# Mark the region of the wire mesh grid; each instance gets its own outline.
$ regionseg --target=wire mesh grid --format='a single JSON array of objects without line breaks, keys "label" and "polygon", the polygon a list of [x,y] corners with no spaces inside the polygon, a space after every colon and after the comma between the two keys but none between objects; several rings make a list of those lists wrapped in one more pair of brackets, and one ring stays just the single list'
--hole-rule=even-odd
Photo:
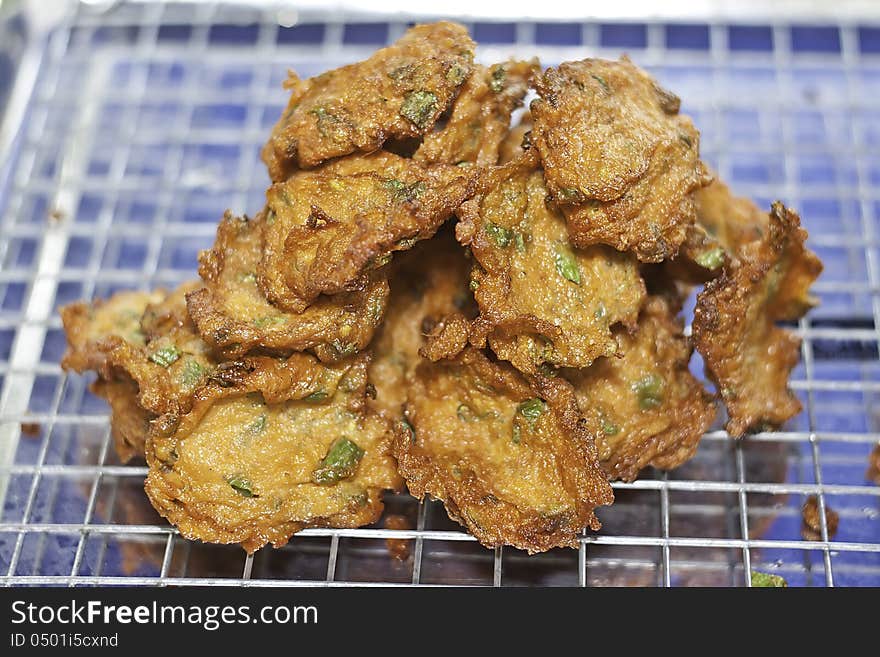
[{"label": "wire mesh grid", "polygon": [[[482,61],[537,54],[545,65],[589,55],[616,57],[624,50],[678,94],[702,131],[703,156],[739,192],[767,205],[777,197],[798,208],[827,270],[814,288],[822,304],[795,328],[803,338],[802,358],[791,383],[806,409],[783,430],[735,442],[717,427],[707,434],[694,460],[669,474],[649,471],[634,483],[614,483],[617,502],[600,513],[604,529],[583,536],[578,550],[557,550],[531,557],[512,549],[485,550],[448,518],[440,504],[389,495],[388,510],[407,517],[413,528],[310,529],[295,536],[287,547],[246,556],[237,546],[202,545],[184,540],[151,509],[141,489],[146,467],[120,464],[111,448],[106,406],[88,392],[86,378],[62,374],[58,362],[65,346],[57,308],[75,299],[106,295],[118,289],[171,286],[193,276],[197,251],[209,245],[223,209],[259,210],[268,181],[257,152],[286,100],[280,84],[289,67],[306,76],[365,56],[407,29],[404,21],[349,22],[317,16],[284,28],[270,15],[218,5],[124,4],[106,15],[77,10],[39,44],[39,71],[14,148],[4,156],[0,201],[0,584],[176,584],[315,585],[469,584],[502,585],[748,585],[751,569],[782,574],[792,586],[880,585],[880,489],[866,477],[868,455],[878,440],[880,273],[878,236],[880,155],[880,29],[857,25],[471,23]],[[823,512],[819,542],[801,537],[801,506],[810,494],[840,514],[839,532],[830,537]],[[390,558],[386,539],[407,540],[409,557],[401,561]]]}]

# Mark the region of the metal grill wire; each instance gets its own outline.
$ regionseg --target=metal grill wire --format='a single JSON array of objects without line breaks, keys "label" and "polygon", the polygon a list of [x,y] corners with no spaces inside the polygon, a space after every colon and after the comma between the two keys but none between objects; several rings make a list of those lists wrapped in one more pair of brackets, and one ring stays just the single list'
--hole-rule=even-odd
[{"label": "metal grill wire", "polygon": [[[880,489],[865,478],[867,455],[878,440],[880,269],[878,261],[876,181],[880,175],[880,31],[862,26],[595,24],[472,24],[483,61],[537,54],[545,65],[590,54],[616,58],[624,49],[679,94],[703,133],[702,152],[734,189],[766,205],[777,196],[799,209],[827,271],[814,289],[823,303],[796,327],[803,340],[803,358],[792,383],[806,410],[784,430],[733,442],[718,428],[708,433],[694,461],[669,474],[648,472],[637,482],[615,484],[616,504],[600,512],[605,528],[584,535],[579,548],[530,557],[514,549],[485,550],[446,517],[441,505],[391,495],[388,510],[409,516],[414,529],[312,529],[295,536],[287,547],[248,557],[238,548],[186,542],[151,510],[141,490],[145,467],[120,465],[111,448],[106,406],[88,393],[84,377],[63,375],[57,363],[65,345],[56,308],[75,299],[106,295],[117,289],[174,285],[193,276],[197,250],[209,245],[224,208],[253,212],[261,206],[267,179],[257,153],[286,99],[280,85],[288,66],[305,75],[366,56],[407,29],[404,23],[323,22],[320,17],[286,28],[262,15],[215,5],[124,5],[105,15],[77,11],[39,46],[39,73],[15,149],[4,157],[0,191],[0,450],[0,578],[3,584],[159,584],[335,585],[448,584],[523,585],[749,585],[750,569],[779,573],[792,585],[880,585]],[[840,514],[840,530],[832,540],[823,519],[820,542],[800,538],[800,505],[812,494]],[[390,559],[384,540],[409,539],[410,557],[402,562]],[[37,437],[22,431],[22,423],[37,423]]]}]

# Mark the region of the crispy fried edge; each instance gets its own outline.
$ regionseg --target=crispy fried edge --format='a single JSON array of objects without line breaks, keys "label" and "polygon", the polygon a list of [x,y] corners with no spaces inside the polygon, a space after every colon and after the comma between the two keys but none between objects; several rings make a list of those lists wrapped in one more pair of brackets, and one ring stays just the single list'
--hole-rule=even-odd
[{"label": "crispy fried edge", "polygon": [[[264,332],[250,324],[232,318],[219,308],[220,304],[212,288],[216,286],[225,265],[226,251],[233,248],[237,230],[231,224],[237,218],[228,210],[217,230],[217,238],[213,247],[200,254],[200,274],[205,282],[205,286],[187,295],[188,310],[202,337],[222,358],[236,358],[255,348],[281,353],[306,350],[312,350],[323,362],[335,362],[348,356],[333,347],[332,342],[341,336],[327,335],[327,329],[309,334],[301,330],[282,333],[276,330]],[[380,311],[372,330],[364,325],[355,347],[360,350],[366,347],[381,322],[389,292],[387,277],[383,271],[377,271],[364,291],[335,299],[341,305],[361,299],[364,309],[376,304]]]},{"label": "crispy fried edge", "polygon": [[[368,499],[366,504],[357,510],[338,513],[326,518],[316,518],[307,522],[291,521],[275,527],[263,528],[258,522],[244,523],[234,531],[218,528],[215,518],[200,514],[176,501],[174,486],[160,474],[166,466],[158,455],[156,442],[171,439],[181,432],[189,434],[217,401],[254,392],[264,393],[259,384],[265,377],[258,370],[238,372],[235,377],[238,382],[233,388],[215,380],[202,388],[191,410],[183,416],[165,414],[152,423],[145,450],[146,458],[149,468],[144,488],[154,508],[187,538],[218,543],[238,543],[250,554],[270,543],[276,548],[283,547],[293,535],[306,528],[313,527],[353,528],[373,523],[379,519],[384,508],[382,500],[383,491],[375,487],[366,488]],[[348,407],[362,414],[362,420],[388,423],[381,416],[367,411],[365,401],[365,389],[359,399],[356,395]],[[304,398],[309,392],[305,390],[299,390],[291,397],[278,390],[272,390],[270,399],[266,399],[266,404]],[[370,357],[368,351],[352,357],[349,368],[364,367],[364,385],[366,385],[366,370]],[[393,435],[389,430],[384,450],[389,451]],[[402,478],[397,489],[402,487]]]},{"label": "crispy fried edge", "polygon": [[[473,476],[458,480],[433,466],[430,455],[412,446],[410,429],[401,423],[396,426],[393,451],[411,494],[421,499],[427,494],[442,500],[451,518],[463,525],[486,547],[512,545],[533,553],[546,551],[554,547],[577,547],[577,534],[587,526],[597,531],[601,526],[593,511],[596,507],[613,502],[613,493],[598,462],[595,444],[579,414],[571,387],[558,379],[538,377],[534,379],[534,388],[550,405],[561,428],[570,434],[571,441],[561,440],[558,447],[571,451],[563,460],[576,459],[586,465],[583,472],[564,469],[562,478],[579,492],[589,490],[588,499],[576,499],[577,517],[569,523],[560,524],[560,520],[544,519],[538,514],[522,511],[514,505],[495,498],[488,486]],[[454,361],[475,369],[496,387],[503,389],[516,398],[526,399],[534,395],[533,390],[512,368],[490,362],[479,350],[469,348]],[[466,508],[471,506],[485,508],[499,521],[493,529],[478,526],[469,516]],[[419,366],[437,367],[427,362]]]},{"label": "crispy fried edge", "polygon": [[[741,258],[730,261],[720,276],[709,282],[697,298],[693,326],[693,335],[697,350],[704,359],[709,376],[716,385],[728,411],[727,432],[734,437],[740,437],[748,431],[765,425],[779,426],[802,411],[801,403],[788,387],[784,391],[776,390],[781,402],[772,408],[772,414],[757,414],[748,410],[754,404],[745,393],[751,393],[752,386],[742,386],[732,391],[729,384],[733,378],[726,375],[731,366],[736,373],[738,356],[749,347],[744,342],[748,337],[748,307],[756,303],[755,294],[763,295],[757,301],[762,312],[757,313],[766,323],[767,343],[774,345],[774,356],[787,380],[799,357],[800,339],[790,331],[774,325],[777,320],[794,319],[805,313],[812,301],[805,293],[809,285],[821,272],[822,266],[817,257],[804,246],[808,233],[801,227],[798,215],[777,201],[772,205],[768,233],[763,240],[751,243],[744,251]],[[774,268],[789,256],[794,258],[772,297],[767,296],[765,285]],[[787,253],[790,248],[796,249],[793,257]]]}]

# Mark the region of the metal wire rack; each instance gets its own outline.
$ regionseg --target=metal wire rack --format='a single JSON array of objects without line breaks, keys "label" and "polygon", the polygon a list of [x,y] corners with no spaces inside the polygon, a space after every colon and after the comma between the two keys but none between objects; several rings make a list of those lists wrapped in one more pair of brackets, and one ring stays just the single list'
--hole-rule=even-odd
[{"label": "metal wire rack", "polygon": [[[414,529],[312,529],[295,536],[287,547],[246,556],[239,548],[186,542],[151,510],[141,490],[145,467],[120,465],[110,447],[106,406],[88,393],[84,378],[64,375],[57,364],[65,345],[56,308],[75,299],[106,295],[119,288],[171,286],[192,277],[198,250],[209,245],[223,209],[256,210],[268,181],[257,152],[286,100],[280,84],[288,67],[306,75],[365,56],[404,31],[405,21],[301,15],[287,28],[274,12],[215,4],[124,3],[103,14],[79,6],[48,32],[30,37],[6,111],[0,180],[0,583],[7,585],[178,584],[304,585],[480,584],[491,585],[748,585],[751,569],[782,574],[791,585],[880,585],[880,488],[866,478],[867,456],[879,439],[880,193],[880,28],[861,24],[472,22],[482,60],[537,53],[545,65],[590,54],[615,58],[624,50],[678,93],[703,133],[702,153],[735,189],[767,205],[777,196],[799,209],[827,270],[814,289],[823,303],[796,327],[803,339],[802,361],[792,380],[806,410],[783,431],[732,442],[721,429],[708,432],[694,461],[668,474],[649,472],[635,483],[615,484],[616,504],[601,511],[602,532],[584,534],[579,548],[530,557],[513,549],[485,550],[447,518],[441,506],[400,495],[388,498],[389,511],[408,516]],[[810,494],[840,514],[839,532],[832,539],[822,517],[821,541],[804,541],[800,535],[801,506]],[[391,559],[384,542],[407,538],[410,555],[404,562]]]}]

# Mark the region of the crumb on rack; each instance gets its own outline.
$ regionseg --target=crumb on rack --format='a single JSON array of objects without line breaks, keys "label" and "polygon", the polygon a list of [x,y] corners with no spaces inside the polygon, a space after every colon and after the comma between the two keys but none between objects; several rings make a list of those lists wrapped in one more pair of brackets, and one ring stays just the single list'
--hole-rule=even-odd
[{"label": "crumb on rack", "polygon": [[[386,541],[386,546],[391,557],[399,561],[406,561],[409,557],[411,552],[410,547],[411,541],[406,539],[388,538]],[[412,523],[406,516],[399,514],[390,514],[385,517],[384,527],[388,529],[398,530],[413,529]]]},{"label": "crumb on rack", "polygon": [[876,485],[880,486],[880,442],[873,449],[868,458],[869,466],[866,472],[865,478],[870,481],[873,481]]},{"label": "crumb on rack", "polygon": [[[810,541],[821,541],[821,523],[819,506],[817,496],[811,495],[807,500],[802,509],[802,515],[803,521],[801,533],[804,539]],[[833,538],[837,532],[839,521],[839,514],[830,507],[826,501],[825,508],[825,520],[829,540]]]},{"label": "crumb on rack", "polygon": [[22,422],[20,426],[21,432],[22,435],[31,438],[39,437],[41,426],[38,422]]}]

